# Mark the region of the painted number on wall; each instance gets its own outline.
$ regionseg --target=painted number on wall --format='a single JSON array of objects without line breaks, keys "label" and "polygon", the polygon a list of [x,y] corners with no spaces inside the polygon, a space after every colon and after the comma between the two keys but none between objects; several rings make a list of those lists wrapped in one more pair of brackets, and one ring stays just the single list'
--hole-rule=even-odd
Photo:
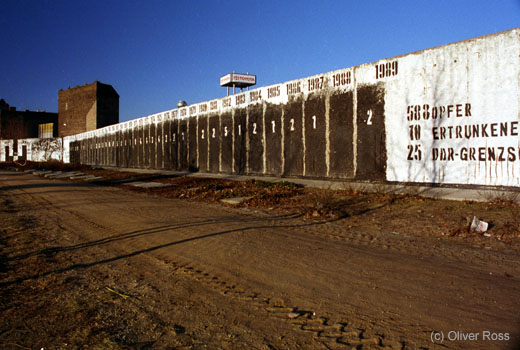
[{"label": "painted number on wall", "polygon": [[252,102],[257,101],[262,99],[261,90],[256,90],[258,91],[251,91],[250,94],[250,101]]},{"label": "painted number on wall", "polygon": [[368,125],[372,125],[373,113],[373,111],[372,110],[368,110],[367,113],[367,117],[366,124]]},{"label": "painted number on wall", "polygon": [[421,136],[421,126],[417,124],[415,125],[409,125],[409,130],[410,140],[420,140]]},{"label": "painted number on wall", "polygon": [[337,87],[351,84],[351,73],[349,70],[348,72],[338,73],[333,76],[333,87]]},{"label": "painted number on wall", "polygon": [[322,89],[324,81],[324,77],[322,76],[323,77],[319,77],[311,79],[308,80],[308,91],[311,92],[317,90]]},{"label": "painted number on wall", "polygon": [[376,79],[379,79],[387,77],[394,76],[398,74],[398,61],[392,61],[390,62],[382,63],[375,66],[376,74]]},{"label": "painted number on wall", "polygon": [[231,97],[229,97],[222,100],[222,106],[223,108],[230,107],[231,107]]},{"label": "painted number on wall", "polygon": [[245,94],[241,94],[243,95],[236,95],[235,97],[235,101],[236,105],[242,104],[246,102],[246,98]]},{"label": "painted number on wall", "polygon": [[419,144],[415,145],[408,145],[408,155],[407,160],[411,161],[416,160],[420,161],[421,159],[422,161],[422,156],[421,145]]},{"label": "painted number on wall", "polygon": [[292,94],[302,93],[300,81],[297,82],[289,83],[286,84],[287,92],[288,95],[294,95]]},{"label": "painted number on wall", "polygon": [[280,86],[276,86],[274,87],[268,88],[268,98],[271,98],[280,96],[281,92],[280,90]]}]

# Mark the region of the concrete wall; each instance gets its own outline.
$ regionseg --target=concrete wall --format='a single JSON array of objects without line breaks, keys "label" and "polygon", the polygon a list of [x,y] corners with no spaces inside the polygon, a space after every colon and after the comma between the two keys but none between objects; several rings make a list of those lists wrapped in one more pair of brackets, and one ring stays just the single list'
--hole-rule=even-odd
[{"label": "concrete wall", "polygon": [[14,153],[14,140],[6,140],[0,139],[0,161],[5,162],[9,162],[13,161]]},{"label": "concrete wall", "polygon": [[25,162],[25,160],[37,162],[43,162],[53,160],[62,161],[64,152],[63,145],[63,140],[60,138],[45,138],[41,139],[37,138],[32,138],[30,139],[8,140],[0,140],[0,161],[4,162],[9,161]]},{"label": "concrete wall", "polygon": [[64,160],[76,163],[228,173],[276,175],[292,177],[351,179],[370,181],[503,186],[520,186],[520,145],[519,141],[520,99],[520,28],[504,32],[301,79],[259,88],[235,95],[163,112],[135,120],[64,138]]}]

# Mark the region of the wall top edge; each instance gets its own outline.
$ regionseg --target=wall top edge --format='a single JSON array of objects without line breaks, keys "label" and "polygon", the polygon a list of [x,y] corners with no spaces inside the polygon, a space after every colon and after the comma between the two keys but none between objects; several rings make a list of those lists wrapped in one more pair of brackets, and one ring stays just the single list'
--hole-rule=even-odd
[{"label": "wall top edge", "polygon": [[419,55],[425,53],[442,49],[447,49],[459,45],[466,44],[483,40],[497,38],[502,36],[513,35],[518,35],[520,40],[520,27],[519,27],[499,32],[483,35],[453,42],[439,45],[419,50],[408,52],[400,55],[383,58],[379,59],[375,61],[369,62],[354,66],[351,68],[361,68],[361,67],[373,65],[378,63],[397,59],[410,56]]}]

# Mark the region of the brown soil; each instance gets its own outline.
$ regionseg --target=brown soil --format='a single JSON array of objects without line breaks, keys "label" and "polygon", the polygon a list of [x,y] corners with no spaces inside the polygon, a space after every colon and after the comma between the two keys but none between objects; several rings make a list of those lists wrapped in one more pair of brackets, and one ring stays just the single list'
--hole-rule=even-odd
[{"label": "brown soil", "polygon": [[[143,189],[128,185],[96,186],[65,180],[52,180],[12,171],[0,171],[0,279],[1,303],[0,348],[5,349],[381,349],[517,349],[519,331],[520,253],[519,206],[504,200],[487,203],[454,202],[380,193],[372,194],[303,188],[288,182],[273,184],[260,181],[237,182],[187,177],[172,177],[82,169],[105,177],[99,184],[108,185],[107,179],[135,178],[173,184],[165,188]],[[447,340],[441,345],[430,342],[431,331],[479,333],[479,340]],[[473,215],[490,223],[489,237],[468,231]],[[486,330],[508,336],[510,341],[488,341],[481,338]],[[252,197],[234,208],[221,203],[220,198]]]}]

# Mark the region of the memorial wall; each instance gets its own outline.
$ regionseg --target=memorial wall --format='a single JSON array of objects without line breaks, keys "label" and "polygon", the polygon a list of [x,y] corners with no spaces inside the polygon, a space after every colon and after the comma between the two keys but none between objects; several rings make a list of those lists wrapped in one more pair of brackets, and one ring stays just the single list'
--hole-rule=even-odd
[{"label": "memorial wall", "polygon": [[404,183],[520,186],[520,145],[519,140],[520,100],[520,28],[512,30],[296,80],[259,88],[223,98],[194,104],[96,130],[64,138],[63,160],[67,162],[96,165],[221,173],[360,180]]}]

